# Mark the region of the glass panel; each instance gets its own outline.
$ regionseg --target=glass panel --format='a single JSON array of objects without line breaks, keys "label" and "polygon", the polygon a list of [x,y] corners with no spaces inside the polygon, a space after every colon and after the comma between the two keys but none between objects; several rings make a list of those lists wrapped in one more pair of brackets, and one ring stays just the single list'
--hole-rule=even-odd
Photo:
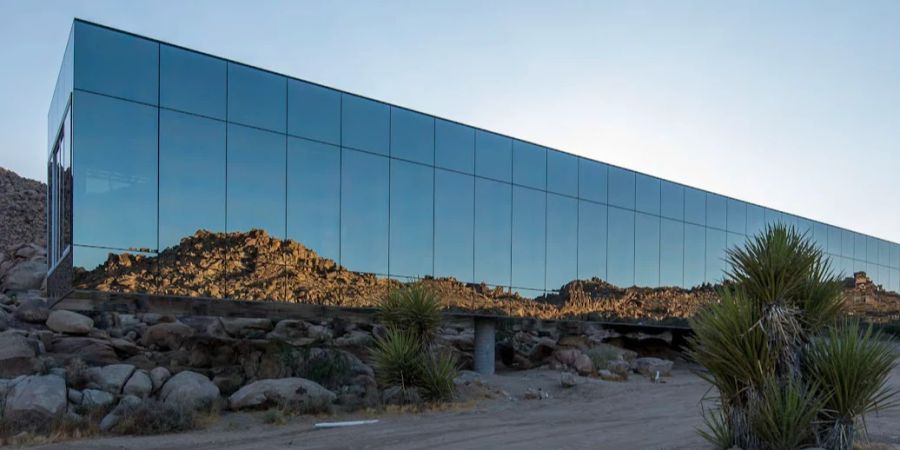
[{"label": "glass panel", "polygon": [[558,289],[577,278],[578,226],[578,203],[576,199],[548,193],[547,198],[547,288]]},{"label": "glass panel", "polygon": [[879,257],[879,243],[877,239],[871,236],[866,236],[867,244],[867,250],[866,261],[870,263],[878,263]]},{"label": "glass panel", "polygon": [[879,257],[878,262],[881,266],[887,267],[890,263],[890,250],[889,243],[882,240],[878,240]]},{"label": "glass panel", "polygon": [[635,284],[639,286],[652,287],[659,287],[660,275],[660,218],[653,216],[637,213],[635,224]]},{"label": "glass panel", "polygon": [[511,185],[478,178],[475,184],[475,233],[474,237],[475,249],[475,281],[506,286],[510,285],[511,263]]},{"label": "glass panel", "polygon": [[286,133],[286,121],[287,89],[286,78],[271,73],[234,63],[228,63],[228,121],[266,129],[282,133]]},{"label": "glass panel", "polygon": [[476,133],[476,154],[475,169],[477,175],[507,182],[511,182],[512,160],[512,144],[510,139],[496,134],[478,130]]},{"label": "glass panel", "polygon": [[607,275],[607,206],[585,201],[579,201],[578,234],[578,279],[588,279],[596,277],[606,281]]},{"label": "glass panel", "polygon": [[160,110],[159,151],[159,247],[163,249],[177,245],[184,238],[195,235],[200,230],[225,232],[226,130],[225,123],[192,115],[165,110]]},{"label": "glass panel", "polygon": [[391,274],[414,277],[421,277],[433,274],[433,222],[434,214],[433,201],[434,171],[432,167],[396,160],[391,160],[390,239],[389,268]]},{"label": "glass panel", "polygon": [[141,38],[85,23],[75,21],[75,53],[74,82],[75,88],[155,105],[158,104],[159,89],[159,48],[157,43]]},{"label": "glass panel", "polygon": [[817,245],[820,250],[825,251],[827,250],[828,229],[826,225],[816,221],[813,225],[813,238]]},{"label": "glass panel", "polygon": [[855,259],[862,261],[867,261],[867,246],[866,237],[863,235],[858,233],[854,233],[854,247]]},{"label": "glass panel", "polygon": [[548,150],[547,157],[547,188],[549,191],[571,196],[577,196],[579,187],[578,173],[579,167],[579,159],[575,156],[553,150]]},{"label": "glass panel", "polygon": [[635,219],[634,212],[613,207],[608,209],[608,257],[607,266],[609,282],[620,287],[629,287],[634,285],[634,245]]},{"label": "glass panel", "polygon": [[891,244],[891,266],[900,269],[900,245],[896,244]]},{"label": "glass panel", "polygon": [[661,215],[673,219],[680,220],[684,220],[684,187],[680,185],[666,181],[661,181]]},{"label": "glass panel", "polygon": [[706,216],[707,222],[707,226],[717,228],[722,230],[726,230],[726,198],[716,194],[709,193],[707,196],[707,211]]},{"label": "glass panel", "polygon": [[[726,245],[728,249],[741,248],[746,244],[746,238],[743,234],[732,233],[728,232],[726,238]],[[726,261],[725,268],[729,268],[729,267]],[[725,256],[723,253],[723,259]]]},{"label": "glass panel", "polygon": [[766,224],[773,225],[780,224],[784,224],[783,214],[777,211],[768,208],[764,208]]},{"label": "glass panel", "polygon": [[747,213],[748,211],[747,204],[741,201],[731,199],[727,199],[727,231],[742,234],[747,234]]},{"label": "glass panel", "polygon": [[[226,289],[228,297],[236,300],[257,301],[287,301],[287,292],[286,285],[289,272],[286,265],[266,263],[256,264],[248,257],[229,259],[226,282]],[[230,258],[235,254],[230,252]]]},{"label": "glass panel", "polygon": [[523,187],[513,186],[512,225],[512,286],[535,289],[544,289],[545,283],[545,272],[547,237],[547,196],[545,192]]},{"label": "glass panel", "polygon": [[746,234],[749,236],[755,236],[761,233],[765,230],[765,216],[764,209],[759,206],[751,204],[747,204],[747,226]]},{"label": "glass panel", "polygon": [[706,283],[716,284],[721,282],[726,268],[725,258],[726,238],[726,233],[715,229],[707,228],[706,233]]},{"label": "glass panel", "polygon": [[705,227],[689,224],[685,224],[684,237],[685,235],[684,260],[684,286],[689,289],[697,287],[705,283],[706,247],[706,231]]},{"label": "glass panel", "polygon": [[854,239],[853,232],[846,230],[841,230],[841,239],[842,243],[841,248],[841,255],[852,258],[854,255]]},{"label": "glass panel", "polygon": [[[229,232],[249,233],[253,230],[263,230],[271,240],[285,240],[286,136],[238,125],[228,124],[227,151],[227,227]],[[279,246],[262,245],[266,237],[259,236],[252,240],[257,243],[259,252],[266,262],[282,262]],[[233,248],[229,248],[229,257],[237,258],[239,254]]]},{"label": "glass panel", "polygon": [[474,156],[475,132],[473,128],[436,118],[435,129],[435,162],[437,166],[468,173],[474,173]]},{"label": "glass panel", "polygon": [[473,274],[474,218],[474,177],[453,172],[437,169],[435,173],[435,253],[434,264],[436,277],[453,277],[462,282],[474,282]]},{"label": "glass panel", "polygon": [[660,213],[661,194],[660,189],[660,179],[641,174],[636,174],[636,208],[638,211],[645,212],[650,214],[659,215]]},{"label": "glass panel", "polygon": [[680,287],[684,286],[684,226],[683,222],[666,219],[662,219],[660,233],[660,286]]},{"label": "glass panel", "polygon": [[382,103],[348,94],[343,94],[342,107],[342,145],[385,155],[389,155],[390,135],[390,110],[388,105]]},{"label": "glass panel", "polygon": [[157,247],[157,135],[157,109],[143,105],[83,92],[75,92],[75,121],[74,146],[78,149],[74,154],[74,174],[73,223],[74,243],[116,248],[156,251]]},{"label": "glass panel", "polygon": [[579,197],[597,202],[607,203],[608,174],[608,165],[582,158],[579,158]]},{"label": "glass panel", "polygon": [[160,106],[224,120],[226,116],[226,62],[219,59],[166,45],[160,45]]},{"label": "glass panel", "polygon": [[[287,192],[286,227],[287,239],[298,242],[318,255],[336,262],[340,262],[340,223],[341,155],[339,147],[303,139],[289,137],[287,157]],[[288,260],[286,264],[299,264],[300,262]]]},{"label": "glass panel", "polygon": [[382,274],[388,274],[389,202],[389,163],[387,158],[356,151],[344,149],[342,153],[341,228],[341,264],[352,271]]},{"label": "glass panel", "polygon": [[610,166],[609,169],[609,204],[632,210],[635,206],[635,173],[632,171]]},{"label": "glass panel", "polygon": [[685,216],[683,220],[700,225],[704,225],[706,222],[706,193],[697,189],[686,187],[684,199],[685,203]]},{"label": "glass panel", "polygon": [[900,293],[900,270],[896,269],[892,269],[891,274],[891,286],[890,290],[896,293]]},{"label": "glass panel", "polygon": [[840,255],[842,250],[842,242],[841,229],[828,225],[828,244],[827,251],[833,255]]},{"label": "glass panel", "polygon": [[812,230],[813,224],[811,220],[799,217],[796,218],[798,230],[801,234],[806,236],[810,238],[813,232]]},{"label": "glass panel", "polygon": [[288,134],[339,145],[341,136],[341,94],[334,90],[297,80],[288,79]]},{"label": "glass panel", "polygon": [[404,159],[430,165],[434,163],[435,134],[435,121],[433,117],[396,107],[392,107],[390,128],[391,132],[391,156],[397,158]]},{"label": "glass panel", "polygon": [[77,289],[85,289],[112,292],[144,293],[155,294],[158,290],[158,262],[156,253],[136,252],[126,252],[103,248],[77,246],[73,246],[73,287]]},{"label": "glass panel", "polygon": [[546,189],[547,167],[547,151],[542,147],[524,142],[520,141],[513,141],[513,182],[517,184],[542,190]]}]

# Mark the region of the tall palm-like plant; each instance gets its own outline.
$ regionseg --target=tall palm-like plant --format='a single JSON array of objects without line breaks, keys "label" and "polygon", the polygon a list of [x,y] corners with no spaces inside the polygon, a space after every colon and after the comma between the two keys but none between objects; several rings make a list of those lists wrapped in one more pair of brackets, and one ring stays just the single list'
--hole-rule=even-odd
[{"label": "tall palm-like plant", "polygon": [[[720,419],[706,420],[708,424],[726,429],[713,430],[704,436],[731,436],[734,444],[746,450],[781,448],[802,444],[818,444],[843,449],[847,443],[831,445],[820,424],[843,420],[853,422],[871,408],[845,408],[846,413],[833,415],[834,399],[842,385],[852,382],[881,387],[887,374],[880,362],[865,374],[836,373],[814,367],[828,367],[836,362],[824,357],[833,353],[822,350],[823,342],[837,345],[838,338],[850,340],[849,336],[829,334],[837,325],[843,306],[840,277],[833,275],[827,258],[806,236],[792,228],[777,225],[769,227],[742,247],[728,250],[727,260],[731,268],[726,275],[729,282],[721,293],[721,301],[698,313],[690,322],[694,333],[689,354],[709,371],[701,375],[718,389]],[[856,333],[865,343],[847,351],[857,357],[894,359],[891,347],[874,345],[879,337],[861,333],[858,327],[844,333]],[[887,398],[884,391],[877,389],[853,389],[853,404],[878,405]],[[788,436],[800,436],[799,441],[790,440]],[[870,362],[857,361],[864,366]]]}]

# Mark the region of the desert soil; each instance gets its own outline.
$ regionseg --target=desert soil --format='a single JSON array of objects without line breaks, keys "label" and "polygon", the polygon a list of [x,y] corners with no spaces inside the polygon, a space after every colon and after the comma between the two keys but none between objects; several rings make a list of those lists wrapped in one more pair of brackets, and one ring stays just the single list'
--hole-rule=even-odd
[{"label": "desert soil", "polygon": [[[481,400],[455,406],[443,411],[419,413],[354,414],[323,417],[292,417],[283,425],[262,424],[262,413],[244,414],[226,414],[205,430],[179,434],[143,437],[117,437],[68,442],[42,447],[48,449],[193,449],[359,449],[410,449],[433,448],[473,449],[498,448],[537,449],[700,449],[708,447],[694,430],[702,425],[699,400],[708,393],[708,385],[692,372],[694,368],[681,363],[663,383],[655,384],[637,375],[626,382],[607,382],[589,378],[578,378],[579,384],[566,390],[559,385],[559,372],[542,369],[519,372],[508,372],[484,378],[495,398],[469,392],[468,396],[482,396]],[[868,425],[873,442],[890,444],[887,448],[900,449],[900,407],[869,417]],[[316,422],[379,418],[379,423],[340,429],[313,429]],[[551,398],[525,400],[526,390],[540,388]],[[895,367],[890,382],[896,388],[900,388],[900,369]]]}]

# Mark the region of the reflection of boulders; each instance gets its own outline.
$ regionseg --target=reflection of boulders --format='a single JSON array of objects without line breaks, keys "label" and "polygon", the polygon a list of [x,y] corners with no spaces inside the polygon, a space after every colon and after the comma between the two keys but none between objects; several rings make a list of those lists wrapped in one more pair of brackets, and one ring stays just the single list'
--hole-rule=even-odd
[{"label": "reflection of boulders", "polygon": [[46,201],[46,185],[41,182],[21,177],[12,171],[0,167],[0,251],[22,243],[34,243],[39,247],[44,247],[46,238],[46,214],[44,209]]},{"label": "reflection of boulders", "polygon": [[880,323],[900,320],[900,294],[884,290],[882,286],[877,285],[869,278],[865,272],[856,272],[853,277],[848,277],[845,281],[844,292],[846,309],[850,315],[865,317],[866,321]]}]

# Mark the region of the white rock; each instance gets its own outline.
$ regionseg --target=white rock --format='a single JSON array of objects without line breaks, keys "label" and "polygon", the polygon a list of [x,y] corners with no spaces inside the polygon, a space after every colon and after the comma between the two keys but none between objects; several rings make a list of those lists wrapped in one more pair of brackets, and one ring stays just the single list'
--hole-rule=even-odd
[{"label": "white rock", "polygon": [[81,335],[88,334],[93,327],[93,319],[74,312],[65,310],[55,310],[50,312],[49,316],[46,322],[46,326],[52,330],[57,332],[64,333]]},{"label": "white rock", "polygon": [[66,411],[67,401],[67,392],[64,379],[54,375],[35,375],[26,377],[14,385],[6,396],[4,418],[15,420],[45,420],[60,416]]},{"label": "white rock", "polygon": [[109,405],[113,403],[115,399],[113,395],[105,391],[93,389],[86,389],[82,391],[82,397],[81,404],[87,406],[95,406],[99,407]]},{"label": "white rock", "polygon": [[301,378],[283,378],[256,381],[241,388],[229,397],[229,406],[234,409],[256,408],[269,405],[288,403],[293,403],[307,407],[315,407],[329,404],[337,398],[335,394],[313,381]]},{"label": "white rock", "polygon": [[166,403],[181,403],[193,405],[195,407],[206,407],[219,398],[220,392],[217,386],[213,383],[206,376],[190,371],[182,371],[170,378],[162,387],[160,391],[159,398]]},{"label": "white rock", "polygon": [[145,398],[149,396],[153,389],[153,383],[147,371],[143,370],[136,370],[123,387],[123,394],[129,395],[133,395],[140,398]]},{"label": "white rock", "polygon": [[91,368],[91,378],[93,382],[97,384],[99,388],[110,393],[118,395],[122,390],[125,383],[131,376],[135,370],[135,366],[128,364],[113,364],[98,368]]},{"label": "white rock", "polygon": [[152,391],[157,392],[166,382],[171,376],[170,372],[167,368],[163,367],[157,367],[152,369],[149,374],[151,379],[152,385]]}]

